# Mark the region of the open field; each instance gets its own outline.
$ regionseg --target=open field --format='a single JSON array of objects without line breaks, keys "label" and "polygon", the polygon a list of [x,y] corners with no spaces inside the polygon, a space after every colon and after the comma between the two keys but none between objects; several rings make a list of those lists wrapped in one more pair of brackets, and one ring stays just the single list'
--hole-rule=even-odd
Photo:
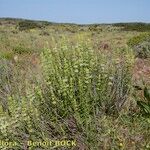
[{"label": "open field", "polygon": [[[150,24],[135,23],[129,24],[101,24],[89,25],[61,24],[38,21],[34,21],[18,19],[2,18],[0,21],[0,149],[5,150],[51,150],[49,149],[67,150],[150,150],[150,43]],[[47,146],[37,143],[41,141],[49,141],[53,139],[52,145]],[[75,142],[71,145],[61,142],[56,144],[56,141],[64,141],[71,140]],[[31,144],[29,141],[36,142]]]}]

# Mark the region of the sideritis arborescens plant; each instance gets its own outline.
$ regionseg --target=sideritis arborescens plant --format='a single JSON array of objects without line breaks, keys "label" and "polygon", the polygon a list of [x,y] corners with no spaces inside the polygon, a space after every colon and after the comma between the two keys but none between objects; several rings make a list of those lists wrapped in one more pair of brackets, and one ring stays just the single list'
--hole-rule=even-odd
[{"label": "sideritis arborescens plant", "polygon": [[51,49],[45,48],[41,54],[41,66],[42,68],[43,80],[41,84],[36,86],[34,94],[34,103],[36,103],[35,107],[36,106],[39,113],[40,123],[40,129],[45,137],[50,138],[54,137],[57,138],[72,138],[79,137],[83,139],[84,143],[93,144],[92,138],[99,134],[96,132],[102,132],[97,130],[99,124],[95,123],[102,114],[118,112],[120,111],[122,107],[128,99],[128,96],[130,92],[130,82],[131,78],[130,73],[130,64],[126,59],[126,53],[124,57],[124,61],[120,62],[117,62],[117,59],[111,59],[114,57],[111,53],[107,55],[100,51],[94,51],[93,47],[88,43],[84,42],[82,43],[78,43],[74,46],[68,45],[65,43],[58,45]]},{"label": "sideritis arborescens plant", "polygon": [[42,93],[42,97],[40,103],[41,111],[47,119],[52,117],[55,115],[57,119],[65,118],[71,115],[76,116],[80,121],[80,123],[86,123],[86,119],[90,116],[97,115],[108,107],[115,106],[116,108],[116,101],[122,98],[122,99],[126,100],[129,92],[129,86],[131,77],[130,74],[130,68],[127,61],[122,62],[119,69],[116,64],[115,60],[110,60],[110,57],[106,56],[101,52],[95,52],[89,44],[83,43],[81,44],[76,44],[76,46],[69,46],[66,44],[59,46],[58,45],[52,49],[45,49],[41,55],[41,59],[43,71],[44,80],[44,89]]}]

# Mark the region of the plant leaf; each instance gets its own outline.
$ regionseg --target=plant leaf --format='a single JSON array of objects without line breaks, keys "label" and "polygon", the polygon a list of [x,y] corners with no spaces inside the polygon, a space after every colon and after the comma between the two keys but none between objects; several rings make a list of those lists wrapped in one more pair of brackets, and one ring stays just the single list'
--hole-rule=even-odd
[{"label": "plant leaf", "polygon": [[140,107],[145,113],[150,114],[150,105],[149,105],[145,102],[141,101],[137,101],[137,103]]},{"label": "plant leaf", "polygon": [[149,102],[150,100],[150,91],[146,86],[144,89],[144,96]]}]

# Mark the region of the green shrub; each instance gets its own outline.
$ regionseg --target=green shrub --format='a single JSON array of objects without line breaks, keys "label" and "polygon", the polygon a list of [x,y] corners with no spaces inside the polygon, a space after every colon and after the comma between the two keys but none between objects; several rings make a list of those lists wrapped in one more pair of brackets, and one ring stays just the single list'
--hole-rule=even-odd
[{"label": "green shrub", "polygon": [[42,28],[42,24],[32,21],[26,20],[22,21],[20,21],[17,26],[20,31],[33,29],[36,28]]},{"label": "green shrub", "polygon": [[88,29],[90,30],[88,31],[97,32],[102,32],[103,31],[101,26],[97,24],[93,24],[95,25],[90,25]]},{"label": "green shrub", "polygon": [[[15,150],[23,149],[27,140],[31,140],[35,141],[38,139],[42,140],[51,139],[76,139],[79,144],[77,147],[78,150],[81,143],[90,149],[96,149],[101,145],[103,145],[104,141],[99,142],[99,139],[112,130],[113,133],[113,129],[109,128],[113,123],[110,126],[110,118],[106,119],[107,114],[117,115],[123,107],[128,98],[130,91],[131,78],[130,69],[130,63],[127,59],[129,53],[127,53],[128,49],[118,50],[119,54],[123,52],[124,54],[123,58],[118,60],[112,53],[106,54],[101,51],[94,51],[92,46],[84,41],[83,43],[77,43],[72,45],[65,43],[61,44],[57,43],[56,47],[49,49],[44,49],[41,55],[41,69],[42,75],[41,80],[30,81],[33,74],[30,74],[28,79],[26,74],[18,69],[10,71],[12,75],[9,81],[6,73],[6,79],[2,78],[2,82],[10,86],[10,90],[5,99],[10,107],[11,117],[7,116],[1,117],[0,130],[1,138],[16,141],[19,143],[18,147],[14,147]],[[7,87],[5,85],[1,88],[6,87],[7,91]],[[42,146],[37,148],[43,148]],[[117,55],[115,50],[115,55]]]},{"label": "green shrub", "polygon": [[14,55],[14,53],[9,51],[1,51],[0,54],[0,59],[12,59]]},{"label": "green shrub", "polygon": [[50,35],[48,31],[40,31],[42,32],[38,35],[45,36],[49,36]]},{"label": "green shrub", "polygon": [[148,23],[116,23],[118,24],[113,24],[113,26],[117,27],[121,27],[123,31],[130,31],[145,32],[149,32],[150,30],[150,24]]},{"label": "green shrub", "polygon": [[133,48],[134,52],[135,52],[135,56],[141,58],[148,58],[150,55],[150,35],[149,33],[145,33],[143,34],[138,35],[140,36],[136,36],[130,39],[127,44],[129,45],[129,47]]},{"label": "green shrub", "polygon": [[130,70],[130,66],[127,61],[123,61],[122,63],[116,64],[116,60],[112,60],[106,55],[104,55],[100,52],[95,52],[90,45],[86,44],[76,44],[76,46],[68,46],[66,43],[60,46],[59,45],[52,49],[44,49],[41,55],[42,72],[44,81],[37,86],[35,91],[31,97],[36,105],[36,107],[40,115],[41,121],[43,125],[45,135],[51,135],[57,137],[69,137],[74,138],[74,134],[77,134],[78,131],[82,136],[83,142],[87,144],[91,147],[96,145],[98,141],[92,140],[97,134],[97,125],[92,123],[102,114],[112,114],[120,113],[120,111],[128,100],[128,96],[130,92],[131,77]]},{"label": "green shrub", "polygon": [[143,58],[145,59],[150,57],[150,42],[144,42],[140,44],[139,45],[134,47],[135,55],[136,57]]},{"label": "green shrub", "polygon": [[[44,90],[43,97],[48,97],[42,103],[42,111],[46,111],[51,108],[51,116],[55,116],[52,114],[57,112],[58,116],[62,116],[66,117],[73,113],[84,120],[90,115],[102,111],[103,108],[105,112],[112,107],[116,110],[116,103],[121,103],[126,100],[129,90],[130,79],[130,75],[128,66],[126,61],[118,66],[115,66],[115,62],[111,61],[108,57],[99,53],[95,53],[90,46],[84,45],[78,45],[74,47],[69,47],[65,45],[64,46],[55,48],[51,50],[46,48],[42,54],[43,73],[47,89]],[[42,114],[46,114],[48,113],[43,112]],[[113,91],[114,95],[111,95]],[[50,117],[50,115],[47,116]]]},{"label": "green shrub", "polygon": [[11,114],[9,109],[7,96],[11,93],[12,95],[11,91],[11,87],[13,78],[12,68],[12,64],[11,61],[10,61],[6,59],[2,58],[1,60],[0,58],[0,92],[1,90],[0,99],[0,106],[2,106],[3,111],[8,113],[9,115]]},{"label": "green shrub", "polygon": [[33,51],[31,49],[26,47],[22,44],[18,44],[17,46],[13,47],[13,52],[16,54],[22,54],[27,53],[31,53]]},{"label": "green shrub", "polygon": [[[31,140],[35,141],[38,139],[43,141],[47,139],[76,139],[78,143],[77,149],[79,149],[81,142],[84,148],[88,147],[90,149],[96,149],[104,144],[103,138],[99,144],[99,139],[106,135],[108,132],[112,132],[111,138],[114,137],[114,128],[110,127],[114,125],[114,116],[110,122],[110,115],[106,119],[108,113],[112,115],[117,111],[119,113],[125,102],[127,101],[130,90],[131,78],[129,61],[126,58],[126,50],[123,50],[124,54],[124,57],[121,62],[116,59],[110,59],[113,55],[111,54],[106,55],[99,51],[94,51],[91,45],[85,43],[68,46],[67,43],[58,45],[52,49],[44,49],[41,54],[42,80],[37,80],[29,84],[27,79],[22,77],[20,74],[16,74],[11,71],[12,75],[11,82],[15,77],[14,84],[10,89],[14,91],[10,93],[6,98],[10,107],[11,117],[6,116],[1,118],[0,129],[0,134],[3,139],[13,140],[19,143],[18,147],[13,148],[17,150],[22,149],[25,147],[27,140]],[[24,90],[25,96],[22,96],[22,87]],[[17,67],[15,71],[17,73]],[[43,148],[42,146],[37,148]],[[1,149],[5,148],[0,147]],[[32,148],[36,149],[37,147]],[[2,82],[4,82],[3,78]]]},{"label": "green shrub", "polygon": [[134,46],[138,46],[141,42],[142,43],[146,41],[150,41],[150,33],[142,33],[144,34],[140,34],[139,36],[136,36],[130,39],[127,44],[129,44],[127,45],[133,48]]},{"label": "green shrub", "polygon": [[[12,97],[7,98],[10,100],[12,109],[11,110],[11,117],[7,115],[3,116],[0,116],[1,121],[0,122],[0,140],[6,139],[7,141],[16,142],[16,144],[15,145],[11,145],[10,144],[9,149],[13,149],[17,150],[24,149],[24,148],[26,145],[27,140],[28,139],[35,140],[39,139],[41,136],[40,130],[38,126],[40,125],[39,121],[38,120],[38,114],[36,113],[36,109],[35,109],[31,106],[28,105],[27,100],[27,99],[23,97],[19,97],[21,98],[21,103],[22,104],[18,105],[17,100]],[[0,145],[0,149],[3,150],[7,149],[6,148],[6,146],[4,145]],[[31,145],[30,149],[34,149]],[[27,139],[25,139],[24,137],[27,137]]]},{"label": "green shrub", "polygon": [[140,108],[143,115],[145,115],[149,117],[150,115],[150,88],[146,86],[143,88],[143,89],[139,87],[138,89],[143,91],[144,95],[143,99],[142,99],[138,97],[137,98],[135,94],[135,98],[137,99],[137,104]]}]

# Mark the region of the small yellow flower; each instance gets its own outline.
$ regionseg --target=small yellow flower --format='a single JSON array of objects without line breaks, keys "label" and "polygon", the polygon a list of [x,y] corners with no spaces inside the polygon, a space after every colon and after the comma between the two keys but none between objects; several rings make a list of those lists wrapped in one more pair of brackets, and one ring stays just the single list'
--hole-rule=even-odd
[{"label": "small yellow flower", "polygon": [[133,141],[130,143],[135,144],[135,142]]},{"label": "small yellow flower", "polygon": [[119,143],[119,146],[122,147],[123,147],[123,143]]},{"label": "small yellow flower", "polygon": [[14,61],[17,62],[19,61],[17,60],[19,60],[17,55],[14,56]]},{"label": "small yellow flower", "polygon": [[118,64],[120,63],[120,59],[118,58],[115,60],[117,65]]},{"label": "small yellow flower", "polygon": [[109,87],[110,86],[114,84],[112,82],[108,82]]},{"label": "small yellow flower", "polygon": [[115,79],[113,77],[109,77],[110,81],[111,80]]},{"label": "small yellow flower", "polygon": [[79,72],[78,69],[75,69],[75,73],[78,73]]},{"label": "small yellow flower", "polygon": [[53,101],[52,104],[55,105],[56,105],[56,101]]}]

